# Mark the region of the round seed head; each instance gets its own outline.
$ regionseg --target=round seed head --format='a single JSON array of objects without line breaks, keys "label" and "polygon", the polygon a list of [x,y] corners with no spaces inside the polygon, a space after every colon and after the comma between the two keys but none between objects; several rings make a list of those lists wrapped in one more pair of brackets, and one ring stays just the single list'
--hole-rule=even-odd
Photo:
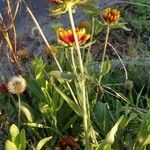
[{"label": "round seed head", "polygon": [[8,89],[10,93],[18,95],[24,92],[26,88],[27,84],[26,86],[26,82],[24,78],[20,75],[21,76],[15,76],[11,78],[7,85]]}]

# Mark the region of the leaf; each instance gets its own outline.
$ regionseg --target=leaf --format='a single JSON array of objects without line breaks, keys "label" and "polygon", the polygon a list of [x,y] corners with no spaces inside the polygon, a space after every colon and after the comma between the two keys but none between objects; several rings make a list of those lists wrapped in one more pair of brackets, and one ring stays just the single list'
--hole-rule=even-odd
[{"label": "leaf", "polygon": [[98,16],[100,14],[101,10],[100,9],[95,7],[91,5],[85,4],[79,4],[79,6],[86,10],[86,12],[93,16]]},{"label": "leaf", "polygon": [[34,70],[35,74],[35,78],[37,82],[40,86],[44,86],[43,85],[45,82],[44,73],[44,69],[46,65],[43,61],[42,58],[37,58],[33,61],[32,62],[32,67]]},{"label": "leaf", "polygon": [[109,147],[113,144],[116,132],[118,131],[118,128],[124,117],[123,115],[121,118],[120,116],[120,118],[110,131],[107,135],[106,137],[99,146],[99,148],[97,149],[102,150],[109,150],[110,148],[109,149],[105,147],[109,146],[107,147]]},{"label": "leaf", "polygon": [[148,110],[148,111],[145,115],[143,120],[144,120],[142,124],[138,135],[137,140],[139,143],[138,142],[136,146],[138,147],[137,148],[141,147],[140,148],[145,146],[149,144],[150,144],[150,110]]},{"label": "leaf", "polygon": [[33,122],[34,119],[32,113],[31,112],[31,108],[25,103],[21,103],[21,111],[25,116],[26,117],[28,122]]},{"label": "leaf", "polygon": [[52,76],[57,79],[62,81],[67,80],[73,80],[77,79],[77,76],[75,74],[71,73],[64,73],[60,71],[50,71],[52,72],[48,73],[51,77]]},{"label": "leaf", "polygon": [[25,131],[26,130],[22,129],[19,135],[20,138],[21,150],[25,150],[26,148],[26,140]]},{"label": "leaf", "polygon": [[61,22],[58,22],[54,23],[51,25],[50,26],[53,30],[57,31],[59,28],[63,27],[63,24]]},{"label": "leaf", "polygon": [[104,63],[104,65],[103,70],[101,75],[103,76],[104,75],[108,73],[109,73],[109,72],[111,68],[111,64],[108,58],[107,59]]},{"label": "leaf", "polygon": [[51,128],[42,124],[36,123],[25,123],[25,125],[27,125],[31,127],[42,128],[47,128],[45,129],[49,128]]},{"label": "leaf", "polygon": [[28,84],[28,87],[33,96],[35,97],[37,101],[42,102],[43,102],[45,98],[40,86],[39,85],[36,80],[32,78],[28,78],[27,80]]},{"label": "leaf", "polygon": [[125,26],[127,23],[121,23],[119,22],[115,24],[111,26],[110,25],[111,29],[121,28],[127,31],[131,31],[131,29],[130,29]]},{"label": "leaf", "polygon": [[98,35],[102,30],[104,26],[98,19],[95,19],[94,24],[94,35]]},{"label": "leaf", "polygon": [[74,111],[80,116],[84,115],[82,113],[82,112],[81,108],[72,100],[66,95],[53,83],[51,83],[54,87],[55,89],[63,98]]},{"label": "leaf", "polygon": [[11,140],[14,142],[16,138],[19,133],[19,131],[18,127],[14,124],[13,125],[12,124],[10,128]]},{"label": "leaf", "polygon": [[5,150],[17,150],[17,148],[15,144],[9,140],[8,139],[5,143]]},{"label": "leaf", "polygon": [[45,138],[39,141],[39,142],[35,150],[41,150],[43,146],[44,146],[46,142],[52,139],[52,136]]},{"label": "leaf", "polygon": [[99,127],[100,128],[102,128],[104,133],[104,136],[109,132],[111,128],[110,127],[112,126],[112,122],[111,121],[109,109],[108,110],[107,104],[105,104],[101,102],[97,102],[95,106],[94,113],[95,111],[95,120],[97,124]]},{"label": "leaf", "polygon": [[19,150],[25,150],[26,148],[26,140],[25,131],[23,128],[21,131],[17,136],[15,140],[15,143],[18,149]]}]

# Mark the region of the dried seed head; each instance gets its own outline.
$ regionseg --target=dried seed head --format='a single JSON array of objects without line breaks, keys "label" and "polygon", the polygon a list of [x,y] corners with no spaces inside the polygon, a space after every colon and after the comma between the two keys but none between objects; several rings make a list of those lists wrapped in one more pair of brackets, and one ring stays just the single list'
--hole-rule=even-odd
[{"label": "dried seed head", "polygon": [[91,27],[91,22],[87,21],[82,21],[81,23],[80,21],[79,28],[81,28],[90,29]]},{"label": "dried seed head", "polygon": [[124,87],[128,90],[132,90],[134,86],[133,81],[129,80],[126,80],[124,84]]},{"label": "dried seed head", "polygon": [[59,52],[58,48],[55,46],[50,44],[50,48],[52,49],[49,49],[46,45],[43,50],[44,50],[45,55],[49,55],[48,56],[52,54],[50,53],[58,54]]},{"label": "dried seed head", "polygon": [[30,57],[30,52],[28,50],[24,49],[17,51],[17,53],[18,57],[22,60],[27,59]]},{"label": "dried seed head", "polygon": [[26,82],[24,78],[20,75],[19,76],[15,76],[11,78],[7,85],[8,89],[10,93],[18,95],[24,92],[26,88],[27,84],[26,86]]}]

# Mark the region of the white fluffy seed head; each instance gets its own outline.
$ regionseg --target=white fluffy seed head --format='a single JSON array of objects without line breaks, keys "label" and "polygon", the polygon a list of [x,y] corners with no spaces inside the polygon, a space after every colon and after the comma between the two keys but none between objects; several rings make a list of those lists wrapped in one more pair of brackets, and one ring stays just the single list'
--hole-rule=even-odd
[{"label": "white fluffy seed head", "polygon": [[26,88],[27,85],[25,80],[20,74],[19,76],[15,76],[11,78],[7,85],[8,87],[8,89],[10,93],[18,95],[24,92]]}]

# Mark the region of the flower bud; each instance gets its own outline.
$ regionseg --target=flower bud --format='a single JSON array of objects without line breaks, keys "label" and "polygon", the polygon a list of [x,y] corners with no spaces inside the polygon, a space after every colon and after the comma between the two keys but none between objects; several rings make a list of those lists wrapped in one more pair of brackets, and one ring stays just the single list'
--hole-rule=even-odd
[{"label": "flower bud", "polygon": [[107,8],[103,11],[102,16],[104,20],[107,24],[113,24],[119,21],[120,17],[120,11],[116,9],[111,8]]}]

